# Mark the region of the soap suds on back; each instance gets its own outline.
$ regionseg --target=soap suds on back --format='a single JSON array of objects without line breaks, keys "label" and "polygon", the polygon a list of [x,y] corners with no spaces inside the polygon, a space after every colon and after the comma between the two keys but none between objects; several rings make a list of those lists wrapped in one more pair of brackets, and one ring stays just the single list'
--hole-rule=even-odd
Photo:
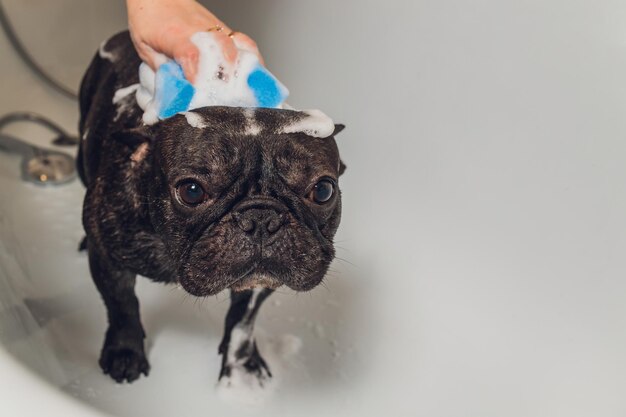
[{"label": "soap suds on back", "polygon": [[103,59],[110,60],[108,61],[115,62],[117,58],[117,57],[114,53],[107,51],[106,50],[106,46],[108,42],[108,40],[104,40],[100,45],[99,50],[99,56]]},{"label": "soap suds on back", "polygon": [[182,113],[185,117],[189,125],[196,128],[202,129],[208,126],[205,119],[200,114],[193,112],[186,112]]},{"label": "soap suds on back", "polygon": [[119,89],[115,91],[112,101],[112,103],[117,106],[116,110],[116,114],[114,117],[114,121],[118,121],[121,115],[130,109],[133,103],[132,99],[133,97],[132,93],[138,90],[140,84],[136,83]]},{"label": "soap suds on back", "polygon": [[299,120],[283,127],[282,133],[304,133],[309,136],[320,138],[325,138],[330,136],[334,130],[334,122],[326,115],[322,111],[315,109],[307,110],[303,112],[307,115]]},{"label": "soap suds on back", "polygon": [[116,104],[126,97],[133,93],[134,92],[139,88],[139,83],[136,83],[123,88],[121,88],[115,91],[114,95],[112,100],[113,104]]}]

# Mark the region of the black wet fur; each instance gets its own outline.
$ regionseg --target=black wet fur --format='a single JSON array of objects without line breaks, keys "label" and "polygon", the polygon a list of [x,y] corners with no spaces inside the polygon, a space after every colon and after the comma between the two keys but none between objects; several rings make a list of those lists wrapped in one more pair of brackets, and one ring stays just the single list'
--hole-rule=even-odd
[{"label": "black wet fur", "polygon": [[[137,274],[165,283],[179,284],[192,295],[203,297],[231,288],[232,304],[226,318],[224,338],[219,349],[225,358],[232,329],[244,319],[253,320],[262,301],[278,286],[285,285],[297,291],[310,290],[321,282],[334,256],[333,238],[340,221],[341,195],[337,186],[331,201],[318,205],[309,196],[317,180],[326,177],[336,182],[345,168],[340,159],[334,137],[319,138],[300,133],[281,133],[284,127],[307,116],[302,112],[276,109],[245,109],[230,107],[207,107],[194,110],[205,124],[204,128],[193,127],[180,114],[150,126],[142,125],[142,113],[132,93],[113,104],[114,92],[138,82],[139,59],[126,31],[106,41],[103,49],[114,56],[113,61],[96,54],[83,80],[80,91],[80,142],[78,160],[78,172],[87,189],[83,209],[83,223],[87,237],[80,247],[88,250],[92,278],[106,305],[109,323],[100,360],[102,370],[117,381],[133,381],[150,370],[144,349],[144,337],[134,285]],[[207,200],[194,207],[184,205],[176,187],[186,180],[196,181],[206,192]],[[241,355],[248,355],[246,366],[250,372],[261,374],[263,369],[270,372],[251,338],[250,344]],[[258,296],[253,311],[246,311],[254,286],[268,287]],[[228,374],[228,364],[224,362],[221,376]],[[335,134],[344,128],[337,124]],[[246,130],[251,122],[255,130]]]}]

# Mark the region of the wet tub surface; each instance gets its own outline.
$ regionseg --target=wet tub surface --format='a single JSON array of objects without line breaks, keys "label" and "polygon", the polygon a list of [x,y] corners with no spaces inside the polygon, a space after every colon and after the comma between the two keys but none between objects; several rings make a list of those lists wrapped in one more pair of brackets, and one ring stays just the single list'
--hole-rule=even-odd
[{"label": "wet tub surface", "polygon": [[278,401],[241,397],[241,401],[226,401],[216,397],[215,386],[221,363],[216,351],[222,335],[223,319],[229,304],[227,293],[201,299],[189,295],[174,286],[157,284],[142,277],[138,279],[137,289],[145,329],[147,353],[152,366],[151,375],[132,384],[117,385],[100,371],[97,361],[106,325],[104,306],[89,276],[86,252],[77,252],[77,245],[83,235],[80,219],[83,188],[78,181],[60,188],[43,188],[16,181],[13,177],[18,168],[17,159],[1,155],[0,188],[11,197],[0,202],[0,339],[7,351],[65,393],[116,415],[133,416],[145,413],[156,416],[201,415],[218,412],[243,411],[261,401],[270,409],[286,411],[311,395],[319,395],[341,407],[347,406],[352,399],[339,393],[343,384],[363,377],[359,347],[356,343],[353,306],[356,281],[350,282],[340,261],[334,265],[326,285],[310,293],[300,294],[280,289],[264,305],[257,324],[258,343],[275,375],[271,397],[277,397]]}]

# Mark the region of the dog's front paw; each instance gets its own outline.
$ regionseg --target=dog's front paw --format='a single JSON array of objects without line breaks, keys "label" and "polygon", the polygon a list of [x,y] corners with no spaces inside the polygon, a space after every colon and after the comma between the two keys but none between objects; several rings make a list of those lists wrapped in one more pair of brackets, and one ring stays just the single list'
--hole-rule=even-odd
[{"label": "dog's front paw", "polygon": [[220,383],[223,378],[225,383],[228,384],[233,382],[229,380],[245,378],[251,382],[256,382],[260,387],[264,386],[265,382],[269,380],[272,376],[271,372],[267,364],[255,348],[251,356],[243,360],[239,360],[234,363],[224,362],[219,377]]},{"label": "dog's front paw", "polygon": [[258,405],[263,403],[272,395],[275,385],[270,371],[266,363],[256,351],[255,353],[244,361],[228,362],[223,364],[219,380],[217,386],[217,392],[219,397],[228,402],[250,406]]},{"label": "dog's front paw", "polygon": [[256,405],[264,402],[272,394],[274,386],[272,375],[266,362],[260,355],[254,342],[249,342],[235,347],[229,346],[223,358],[223,362],[217,387],[218,395],[223,399],[229,402],[238,403],[242,403],[248,405]]},{"label": "dog's front paw", "polygon": [[99,363],[104,373],[110,375],[116,382],[120,383],[125,380],[131,382],[139,378],[141,374],[148,376],[150,367],[143,351],[129,348],[111,348],[104,346]]}]

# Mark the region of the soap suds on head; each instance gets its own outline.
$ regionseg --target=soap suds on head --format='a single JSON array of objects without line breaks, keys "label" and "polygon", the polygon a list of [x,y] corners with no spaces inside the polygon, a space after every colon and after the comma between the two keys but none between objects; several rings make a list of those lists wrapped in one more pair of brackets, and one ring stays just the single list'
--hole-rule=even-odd
[{"label": "soap suds on head", "polygon": [[188,124],[193,127],[201,129],[206,128],[208,125],[206,121],[203,116],[197,113],[193,112],[183,112],[182,114],[184,115],[186,119]]},{"label": "soap suds on head", "polygon": [[136,83],[119,89],[115,91],[112,101],[112,103],[117,106],[116,110],[116,114],[113,121],[118,121],[122,114],[129,110],[132,106],[133,102],[133,95],[131,94],[138,90],[140,84]]},{"label": "soap suds on head", "polygon": [[100,44],[99,51],[99,56],[103,59],[110,60],[108,61],[115,62],[117,58],[117,57],[114,53],[106,50],[106,46],[109,40],[107,39]]},{"label": "soap suds on head", "polygon": [[303,133],[309,136],[320,138],[325,138],[331,136],[334,131],[334,122],[326,115],[321,111],[316,109],[312,109],[301,112],[305,114],[302,118],[294,122],[283,127],[281,133]]},{"label": "soap suds on head", "polygon": [[246,124],[244,132],[247,135],[255,136],[259,134],[262,130],[261,126],[256,123],[255,113],[253,109],[247,109],[243,112],[246,119]]}]

